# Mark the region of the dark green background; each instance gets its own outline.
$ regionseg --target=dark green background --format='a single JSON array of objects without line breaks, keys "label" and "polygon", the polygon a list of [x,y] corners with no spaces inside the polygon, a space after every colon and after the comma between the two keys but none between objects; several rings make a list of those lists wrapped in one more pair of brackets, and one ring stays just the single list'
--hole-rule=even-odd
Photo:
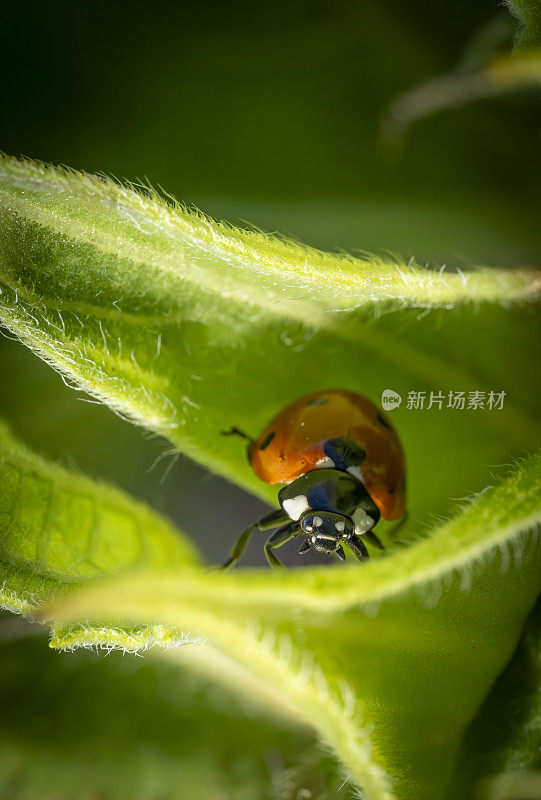
[{"label": "dark green background", "polygon": [[[409,134],[402,158],[391,158],[377,147],[381,117],[393,97],[419,83],[450,71],[480,52],[480,38],[487,25],[501,32],[502,48],[510,47],[513,25],[505,11],[491,0],[448,2],[343,1],[339,2],[211,3],[15,3],[2,10],[0,149],[95,172],[99,171],[163,186],[181,200],[215,215],[282,231],[323,247],[397,251],[436,263],[515,265],[538,263],[541,235],[537,217],[541,171],[539,155],[539,99],[529,94],[483,101],[472,106],[446,111],[417,124]],[[146,474],[164,443],[149,440],[106,410],[80,401],[51,371],[16,343],[0,342],[0,410],[24,441],[46,454],[125,487],[172,516],[215,560],[225,553],[239,528],[262,512],[262,504],[181,459],[161,483],[167,458]],[[262,563],[259,541],[250,552],[252,563]]]}]

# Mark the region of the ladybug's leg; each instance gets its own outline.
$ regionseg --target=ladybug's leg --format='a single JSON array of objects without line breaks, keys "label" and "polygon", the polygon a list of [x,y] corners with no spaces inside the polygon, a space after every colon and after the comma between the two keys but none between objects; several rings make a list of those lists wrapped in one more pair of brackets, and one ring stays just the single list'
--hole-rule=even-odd
[{"label": "ladybug's leg", "polygon": [[359,561],[363,562],[369,559],[369,554],[366,547],[359,536],[354,536],[346,542],[350,548]]},{"label": "ladybug's leg", "polygon": [[395,541],[395,543],[401,545],[406,546],[406,544],[396,539],[396,535],[400,529],[404,526],[408,518],[408,511],[406,510],[403,515],[398,521],[390,530],[388,534],[389,538]]},{"label": "ladybug's leg", "polygon": [[373,546],[381,550],[385,550],[384,546],[378,537],[372,532],[368,532],[363,534],[363,538],[367,541]]},{"label": "ladybug's leg", "polygon": [[345,561],[345,554],[342,546],[338,546],[336,550],[335,549],[335,553],[337,557],[340,561]]},{"label": "ladybug's leg", "polygon": [[294,536],[301,532],[299,524],[294,521],[285,525],[269,537],[264,546],[265,554],[270,565],[274,567],[283,567],[282,563],[272,551],[272,548],[276,548],[281,546],[291,539]]},{"label": "ladybug's leg", "polygon": [[267,514],[259,521],[249,526],[243,531],[234,547],[232,549],[230,558],[222,565],[222,569],[226,569],[233,565],[243,554],[254,530],[265,530],[277,527],[288,518],[282,510],[278,509]]}]

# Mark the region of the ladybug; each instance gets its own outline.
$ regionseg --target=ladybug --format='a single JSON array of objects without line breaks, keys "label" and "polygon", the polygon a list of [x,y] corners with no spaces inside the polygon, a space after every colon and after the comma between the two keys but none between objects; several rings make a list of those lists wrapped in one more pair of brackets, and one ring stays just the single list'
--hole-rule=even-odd
[{"label": "ladybug", "polygon": [[235,427],[223,435],[236,434],[249,440],[248,459],[255,474],[268,484],[284,484],[277,495],[280,507],[244,530],[223,567],[228,568],[241,557],[254,530],[278,529],[267,539],[264,550],[269,564],[276,567],[283,566],[273,551],[295,536],[305,537],[298,552],[304,554],[311,548],[345,561],[344,544],[363,562],[369,558],[365,542],[383,550],[383,545],[372,531],[379,519],[405,521],[406,504],[404,452],[395,429],[379,408],[362,395],[346,390],[329,390],[307,394],[283,409],[264,430],[258,439],[254,440]]}]

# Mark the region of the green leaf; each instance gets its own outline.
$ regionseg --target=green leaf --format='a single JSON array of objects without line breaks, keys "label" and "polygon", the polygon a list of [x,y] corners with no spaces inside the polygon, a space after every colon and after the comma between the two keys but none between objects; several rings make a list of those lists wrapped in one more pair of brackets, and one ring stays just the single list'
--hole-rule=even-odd
[{"label": "green leaf", "polygon": [[[254,679],[238,683],[247,694],[255,690],[253,680],[267,684],[271,694],[300,718],[309,720],[324,741],[331,747],[368,800],[436,800],[444,795],[463,733],[514,652],[524,621],[540,592],[541,453],[523,460],[500,485],[489,487],[455,518],[406,550],[362,567],[356,565],[265,574],[250,572],[228,574],[178,570],[125,575],[86,586],[53,604],[48,613],[57,625],[159,623],[208,637],[210,645]],[[52,644],[70,648],[87,639],[84,627],[58,628]],[[183,647],[179,655],[183,660],[198,650]]]},{"label": "green leaf", "polygon": [[[130,499],[121,492],[51,464],[32,453],[12,437],[5,426],[0,424],[0,602],[3,608],[28,615],[35,611],[37,606],[71,587],[103,573],[136,567],[157,568],[192,565],[198,563],[193,548],[169,523],[142,504]],[[109,629],[94,632],[94,642],[102,641],[108,647],[117,646],[126,649],[140,649],[157,641],[163,644],[179,641],[169,629],[145,626],[128,632]]]},{"label": "green leaf", "polygon": [[[4,158],[0,172],[0,310],[4,323],[48,362],[119,413],[171,439],[178,447],[207,465],[270,498],[276,491],[258,484],[250,472],[241,445],[219,433],[234,424],[253,434],[286,402],[312,389],[343,385],[377,399],[385,387],[401,392],[505,391],[503,410],[408,410],[405,402],[394,415],[407,452],[414,521],[447,508],[449,498],[486,485],[486,463],[500,463],[504,448],[512,456],[538,437],[537,400],[530,385],[536,357],[526,345],[538,335],[539,320],[532,312],[540,277],[534,270],[431,270],[393,258],[325,254],[261,234],[236,230],[105,180]],[[79,538],[90,515],[79,506],[72,512],[72,480],[87,482],[48,467],[5,437],[10,458],[29,479],[29,493],[15,494],[15,481],[5,479],[7,504],[0,527],[6,546],[4,590],[13,608],[23,610],[97,574],[138,566],[140,571],[82,588],[54,606],[53,645],[62,649],[97,644],[137,649],[158,641],[169,644],[191,637],[209,637],[205,646],[175,650],[172,658],[311,724],[370,800],[435,800],[443,796],[465,730],[514,651],[525,618],[539,591],[540,458],[528,458],[501,486],[488,489],[458,517],[406,551],[361,567],[312,569],[281,574],[201,572],[189,553],[170,554],[158,534],[154,561],[116,535],[143,512],[118,497],[113,521],[97,530],[108,555],[79,570],[94,550]],[[42,482],[49,486],[54,515],[44,513]],[[89,505],[97,507],[110,495],[100,487]],[[59,545],[49,545],[52,527],[60,526]]]},{"label": "green leaf", "polygon": [[[311,790],[314,798],[327,790],[329,798],[344,796],[335,793],[342,782],[331,759],[319,749],[308,729],[276,715],[270,717],[248,703],[240,705],[235,697],[179,665],[160,660],[127,659],[116,653],[105,659],[87,652],[67,655],[50,652],[43,639],[0,642],[0,796],[13,800],[106,798],[110,800],[149,800],[160,797],[170,800],[214,800],[218,797],[252,800],[256,797],[271,800],[292,800]],[[0,618],[0,641],[5,632]]]},{"label": "green leaf", "polygon": [[513,15],[517,18],[519,23],[517,32],[516,41],[517,47],[523,47],[541,43],[541,4],[540,0],[505,0],[505,3]]},{"label": "green leaf", "polygon": [[[466,734],[461,746],[455,772],[455,780],[449,793],[449,799],[468,795],[472,786],[478,787],[476,796],[483,800],[512,800],[512,798],[541,796],[541,687],[541,601],[538,602],[526,624],[519,646],[512,660],[497,682]],[[470,756],[476,752],[476,759]]]},{"label": "green leaf", "polygon": [[516,456],[541,433],[529,377],[536,366],[534,353],[524,343],[539,336],[539,319],[529,312],[539,290],[539,273],[533,270],[431,270],[399,258],[323,253],[280,238],[218,224],[194,212],[107,180],[4,157],[0,164],[0,319],[37,353],[77,385],[133,421],[169,438],[179,449],[211,469],[271,500],[277,492],[253,476],[240,443],[219,433],[235,424],[254,435],[285,403],[309,391],[334,386],[357,390],[377,401],[383,389],[392,387],[406,398],[409,391],[440,392],[505,390],[505,408],[500,411],[454,411],[445,407],[422,412],[407,411],[405,401],[394,416],[408,455],[412,521],[446,509],[449,499],[483,487],[485,464],[501,463],[502,451]]}]

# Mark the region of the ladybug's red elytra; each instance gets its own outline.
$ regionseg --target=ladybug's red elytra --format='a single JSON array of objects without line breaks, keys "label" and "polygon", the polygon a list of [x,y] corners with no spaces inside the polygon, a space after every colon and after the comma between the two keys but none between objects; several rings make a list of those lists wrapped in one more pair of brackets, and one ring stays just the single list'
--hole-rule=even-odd
[{"label": "ladybug's red elytra", "polygon": [[259,478],[269,484],[285,484],[277,495],[281,506],[244,530],[223,567],[228,568],[241,557],[254,529],[264,530],[279,528],[265,543],[265,554],[271,566],[283,566],[272,550],[295,536],[306,536],[298,552],[306,553],[311,548],[345,560],[343,545],[347,545],[361,562],[369,557],[365,542],[382,549],[382,544],[372,531],[379,519],[396,520],[405,515],[406,505],[404,453],[396,431],[384,413],[364,396],[347,390],[329,390],[308,394],[289,405],[274,418],[257,439],[253,440],[235,427],[225,434],[236,434],[249,439],[248,456],[252,469]]}]

